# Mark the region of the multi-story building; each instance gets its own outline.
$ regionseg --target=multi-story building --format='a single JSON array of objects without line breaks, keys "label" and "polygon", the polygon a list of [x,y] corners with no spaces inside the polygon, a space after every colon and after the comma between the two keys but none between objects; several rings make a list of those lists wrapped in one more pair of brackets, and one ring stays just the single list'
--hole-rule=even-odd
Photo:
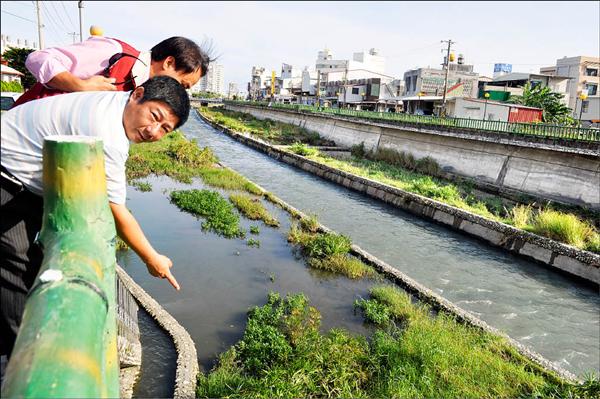
[{"label": "multi-story building", "polygon": [[[431,115],[435,113],[436,107],[440,105],[443,99],[446,69],[422,68],[406,71],[404,77],[404,95],[402,99],[406,112],[413,113]],[[458,63],[449,63],[448,79],[446,87],[446,98],[453,98],[458,97],[465,98],[477,98],[478,90],[478,82],[479,74],[473,72],[473,65],[464,64],[464,57],[459,54]]]},{"label": "multi-story building", "polygon": [[[540,69],[540,73],[551,75],[566,76],[570,78],[566,88],[569,98],[568,106],[573,110],[573,117],[577,119],[581,119],[585,125],[596,125],[600,124],[600,94],[599,90],[600,82],[600,58],[588,56],[577,56],[575,57],[565,57],[556,60],[556,66],[545,67]],[[584,94],[588,97],[584,100],[580,99],[580,94]]]},{"label": "multi-story building", "polygon": [[10,36],[1,33],[0,38],[0,54],[2,54],[9,48],[23,48],[37,50],[38,47],[36,42],[25,39],[18,38],[14,39]]},{"label": "multi-story building", "polygon": [[232,82],[231,81],[228,85],[227,96],[228,99],[233,99],[235,95],[237,98],[238,94],[238,86],[236,83]]},{"label": "multi-story building", "polygon": [[258,100],[262,98],[262,93],[266,87],[268,75],[264,67],[253,66],[252,69],[251,81],[248,84],[248,99],[253,100]]},{"label": "multi-story building", "polygon": [[482,86],[483,91],[490,94],[489,99],[505,101],[512,95],[522,95],[524,86],[529,83],[532,88],[538,86],[545,87],[549,87],[552,91],[564,95],[562,100],[565,105],[569,104],[570,95],[567,88],[569,83],[570,78],[566,76],[561,76],[540,74],[513,72],[511,73],[495,77],[491,82],[487,82]]},{"label": "multi-story building", "polygon": [[209,92],[219,94],[224,94],[224,83],[223,66],[222,64],[210,63],[208,69],[207,73],[200,79],[198,83],[191,88],[192,93],[205,92]]}]

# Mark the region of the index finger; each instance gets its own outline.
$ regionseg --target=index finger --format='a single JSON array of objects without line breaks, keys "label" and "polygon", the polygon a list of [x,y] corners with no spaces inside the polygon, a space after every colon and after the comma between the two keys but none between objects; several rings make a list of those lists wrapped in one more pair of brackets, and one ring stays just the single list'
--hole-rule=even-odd
[{"label": "index finger", "polygon": [[177,281],[173,275],[171,273],[169,269],[166,274],[166,278],[175,289],[179,291],[180,289],[180,287]]}]

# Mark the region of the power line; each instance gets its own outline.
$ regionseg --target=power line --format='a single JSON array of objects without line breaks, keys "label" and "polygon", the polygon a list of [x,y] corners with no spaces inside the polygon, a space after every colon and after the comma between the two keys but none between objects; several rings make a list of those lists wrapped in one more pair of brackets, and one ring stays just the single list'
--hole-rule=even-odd
[{"label": "power line", "polygon": [[60,1],[60,3],[63,8],[68,19],[72,26],[76,28],[77,26],[73,21],[71,18],[69,13],[68,13],[66,8],[64,4],[64,1]]},{"label": "power line", "polygon": [[[44,12],[46,18],[51,24],[46,25],[51,28],[52,28],[53,32],[51,33],[54,39],[61,45],[66,44],[64,40],[65,39],[61,39],[61,34],[54,25],[57,25],[54,19],[50,14],[44,3],[45,2],[40,2],[42,12]],[[56,37],[55,35],[56,32]]]},{"label": "power line", "polygon": [[1,10],[2,13],[5,13],[16,17],[30,22],[37,23],[36,21],[28,19],[24,17],[22,17],[18,15],[11,13],[5,10]]},{"label": "power line", "polygon": [[56,9],[53,2],[49,2],[49,3],[58,19],[62,25],[62,27],[67,31],[71,29],[64,23],[64,22],[62,18]]}]

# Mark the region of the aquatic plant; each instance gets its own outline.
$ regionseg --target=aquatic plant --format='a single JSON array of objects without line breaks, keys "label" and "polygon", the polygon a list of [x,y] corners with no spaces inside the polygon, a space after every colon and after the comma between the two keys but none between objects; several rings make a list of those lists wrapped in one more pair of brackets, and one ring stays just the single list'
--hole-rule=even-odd
[{"label": "aquatic plant", "polygon": [[130,184],[138,190],[142,192],[148,192],[152,191],[152,187],[151,183],[147,182],[134,181],[130,183]]},{"label": "aquatic plant", "polygon": [[303,230],[313,233],[317,232],[320,226],[317,215],[315,214],[311,214],[307,216],[300,219],[300,225]]},{"label": "aquatic plant", "polygon": [[316,269],[323,270],[344,275],[347,277],[354,279],[375,276],[376,272],[371,266],[367,265],[357,258],[347,254],[335,254],[324,258],[309,258],[308,261],[309,266]]},{"label": "aquatic plant", "polygon": [[260,241],[256,239],[251,238],[247,240],[247,246],[254,247],[260,248]]},{"label": "aquatic plant", "polygon": [[206,219],[202,224],[203,230],[210,230],[229,238],[244,236],[244,232],[239,225],[239,216],[235,213],[231,204],[216,191],[192,189],[194,190],[180,190],[171,192],[170,198],[173,203],[183,210]]},{"label": "aquatic plant", "polygon": [[232,194],[228,197],[231,202],[243,215],[252,220],[261,220],[267,225],[276,227],[279,226],[279,222],[267,211],[258,198],[253,198],[247,195],[241,194]]},{"label": "aquatic plant", "polygon": [[351,245],[350,239],[346,236],[333,233],[325,233],[321,234],[316,234],[313,239],[306,243],[304,250],[309,257],[323,258],[335,255],[345,255],[350,251]]},{"label": "aquatic plant", "polygon": [[249,229],[250,233],[253,234],[258,235],[260,232],[260,230],[258,226],[252,225]]}]

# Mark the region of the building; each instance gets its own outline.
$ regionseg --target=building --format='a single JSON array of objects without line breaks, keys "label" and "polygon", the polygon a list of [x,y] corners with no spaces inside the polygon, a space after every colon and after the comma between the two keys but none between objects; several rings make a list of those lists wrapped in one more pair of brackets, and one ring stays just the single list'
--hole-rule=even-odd
[{"label": "building", "polygon": [[10,36],[1,33],[0,38],[0,54],[3,54],[7,49],[12,48],[23,48],[37,50],[38,47],[36,42],[25,39],[18,38],[14,39]]},{"label": "building", "polygon": [[[514,72],[495,77],[491,82],[486,82],[483,86],[483,91],[490,94],[489,100],[506,101],[512,95],[522,95],[524,86],[529,83],[532,88],[541,85],[541,87],[549,87],[552,91],[563,95],[563,103],[568,106],[570,95],[567,89],[570,77],[553,75]],[[479,93],[481,98],[483,93]]]},{"label": "building", "polygon": [[228,99],[233,99],[235,95],[237,99],[238,96],[239,94],[237,84],[233,82],[230,82],[228,85],[227,96]]},{"label": "building", "polygon": [[[440,107],[443,100],[445,76],[446,72],[445,69],[423,68],[419,68],[405,72],[404,77],[404,94],[402,98],[405,111],[409,113],[427,115],[432,115],[437,113],[436,108]],[[449,63],[448,79],[446,93],[447,99],[457,97],[476,98],[478,94],[478,81],[479,75],[473,71],[473,65],[464,64],[464,57],[459,54],[458,63]]]},{"label": "building", "polygon": [[448,99],[446,110],[449,117],[462,118],[511,122],[529,123],[542,121],[542,109],[515,104],[471,98],[457,98]]},{"label": "building", "polygon": [[220,94],[224,94],[224,84],[223,65],[214,63],[210,63],[208,69],[207,73],[200,79],[198,83],[191,88],[192,93],[205,92]]},{"label": "building", "polygon": [[262,94],[261,94],[266,87],[267,78],[270,79],[264,67],[253,66],[252,69],[251,81],[248,84],[248,99],[256,101],[263,98]]},{"label": "building", "polygon": [[20,84],[21,84],[21,77],[25,75],[24,74],[10,67],[3,62],[0,65],[0,80],[3,82],[16,82]]}]

